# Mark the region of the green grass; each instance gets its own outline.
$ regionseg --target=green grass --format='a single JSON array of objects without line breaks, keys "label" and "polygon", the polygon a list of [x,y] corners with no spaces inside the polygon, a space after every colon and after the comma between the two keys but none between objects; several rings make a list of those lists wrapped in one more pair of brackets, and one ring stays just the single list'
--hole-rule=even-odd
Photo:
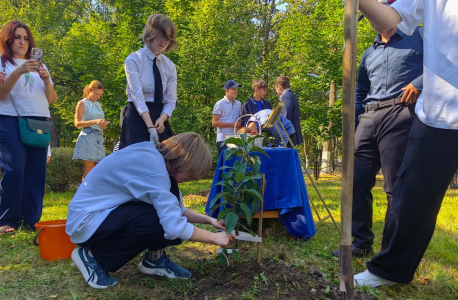
[{"label": "green grass", "polygon": [[[196,289],[193,280],[183,281],[178,280],[154,279],[138,273],[136,266],[141,259],[140,256],[114,274],[120,284],[107,290],[96,290],[88,287],[77,269],[70,260],[52,262],[40,259],[39,250],[32,243],[34,232],[20,231],[14,235],[0,235],[0,299],[167,299],[184,299]],[[380,299],[458,299],[458,258],[458,228],[456,215],[458,210],[458,190],[449,190],[444,200],[433,239],[412,283],[377,289],[365,289],[366,293],[376,296]],[[306,270],[318,270],[331,275],[339,273],[339,261],[331,256],[331,251],[339,247],[340,238],[330,219],[317,223],[317,234],[307,242],[291,241],[280,222],[267,221],[267,226],[273,227],[274,235],[263,240],[263,258],[278,259],[278,253],[285,252],[287,262]],[[210,279],[217,268],[221,268],[215,255],[216,246],[199,243],[186,242],[179,246],[168,250],[173,259],[184,267],[191,269],[196,277]],[[68,205],[74,192],[46,193],[42,220],[65,219]],[[336,221],[340,224],[340,177],[328,176],[319,180],[317,184]],[[383,182],[380,178],[374,190],[374,231],[376,235],[375,249],[379,249],[387,200],[382,189]],[[179,185],[184,196],[197,193],[210,188],[211,180],[207,179]],[[187,205],[200,212],[204,211],[204,198],[197,196],[185,197]],[[248,245],[243,247],[242,260],[254,260],[256,255],[255,247]],[[312,187],[308,185],[310,195],[322,217],[326,216],[326,211],[319,201]],[[364,271],[366,259],[355,259],[354,264],[355,272]],[[338,285],[338,279],[330,275],[331,284]]]}]

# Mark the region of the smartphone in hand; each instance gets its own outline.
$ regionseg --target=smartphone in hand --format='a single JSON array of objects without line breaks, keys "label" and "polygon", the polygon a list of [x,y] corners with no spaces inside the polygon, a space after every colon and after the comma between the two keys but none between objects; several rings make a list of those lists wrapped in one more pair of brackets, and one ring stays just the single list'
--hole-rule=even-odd
[{"label": "smartphone in hand", "polygon": [[[42,62],[43,50],[38,48],[33,47],[31,53],[31,57],[32,59],[36,59],[38,62]],[[34,69],[37,71],[40,69]]]}]

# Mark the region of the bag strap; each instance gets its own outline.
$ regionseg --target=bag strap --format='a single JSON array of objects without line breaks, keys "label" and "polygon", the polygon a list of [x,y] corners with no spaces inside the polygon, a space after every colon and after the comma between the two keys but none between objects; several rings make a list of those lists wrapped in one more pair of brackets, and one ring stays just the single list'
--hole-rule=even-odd
[{"label": "bag strap", "polygon": [[[18,115],[18,117],[21,117],[21,115],[20,115],[14,100],[11,94],[11,93],[10,91],[9,96],[10,98],[14,108],[16,111]],[[3,72],[6,72],[6,65],[5,60],[3,56],[1,56],[1,60]]]}]

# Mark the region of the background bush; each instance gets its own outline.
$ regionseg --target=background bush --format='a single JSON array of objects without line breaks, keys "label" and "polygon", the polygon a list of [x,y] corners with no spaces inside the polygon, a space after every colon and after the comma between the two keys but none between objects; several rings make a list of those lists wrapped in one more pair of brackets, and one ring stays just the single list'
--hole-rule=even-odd
[{"label": "background bush", "polygon": [[72,160],[74,148],[68,147],[61,147],[57,148],[52,148],[51,159],[50,163],[47,166],[46,183],[46,187],[53,192],[63,192],[72,187],[77,187],[81,182],[83,171],[83,163],[79,160]]}]

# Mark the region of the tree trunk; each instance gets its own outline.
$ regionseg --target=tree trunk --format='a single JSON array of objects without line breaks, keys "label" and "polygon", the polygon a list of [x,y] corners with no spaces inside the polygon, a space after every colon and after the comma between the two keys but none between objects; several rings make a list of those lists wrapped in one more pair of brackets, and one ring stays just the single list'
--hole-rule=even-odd
[{"label": "tree trunk", "polygon": [[[333,141],[333,137],[330,137],[328,140],[323,143],[322,159],[321,170],[321,174],[333,173],[332,172],[332,161]],[[330,84],[330,89],[328,106],[331,107],[333,106],[336,99],[335,83],[334,82]],[[328,131],[332,126],[332,122],[330,122],[328,126]]]}]

